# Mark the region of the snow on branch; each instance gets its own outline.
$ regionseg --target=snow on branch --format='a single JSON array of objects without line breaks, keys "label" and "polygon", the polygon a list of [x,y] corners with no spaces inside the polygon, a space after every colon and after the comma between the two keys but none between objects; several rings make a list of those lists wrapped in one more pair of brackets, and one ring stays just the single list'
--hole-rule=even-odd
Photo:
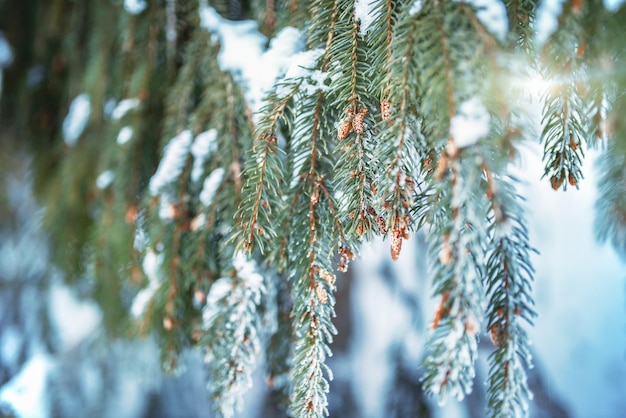
[{"label": "snow on branch", "polygon": [[175,181],[181,174],[189,154],[189,150],[192,143],[192,134],[190,130],[185,130],[170,140],[164,149],[164,153],[156,172],[150,180],[149,187],[150,194],[154,196],[158,194],[168,185]]},{"label": "snow on branch", "polygon": [[91,112],[91,104],[89,95],[85,93],[82,93],[75,98],[70,105],[69,111],[63,122],[63,134],[66,145],[74,146],[83,132],[88,122]]}]

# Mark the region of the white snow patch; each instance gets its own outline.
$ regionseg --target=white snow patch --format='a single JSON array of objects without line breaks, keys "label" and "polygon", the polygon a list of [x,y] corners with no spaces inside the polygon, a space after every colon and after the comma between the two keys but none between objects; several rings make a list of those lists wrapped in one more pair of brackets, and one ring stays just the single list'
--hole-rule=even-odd
[{"label": "white snow patch", "polygon": [[266,39],[258,30],[257,22],[249,21],[229,21],[222,18],[212,7],[200,7],[201,25],[216,36],[222,46],[217,59],[222,70],[230,71],[241,86],[250,105],[259,100],[258,92],[252,91],[258,89],[254,81],[265,71],[274,71],[262,65],[261,60]]},{"label": "white snow patch", "polygon": [[624,4],[625,0],[604,0],[604,5],[606,9],[612,12],[615,12]]},{"label": "white snow patch", "polygon": [[99,175],[96,180],[96,186],[100,189],[104,189],[108,187],[113,181],[115,177],[115,173],[111,170],[106,170]]},{"label": "white snow patch", "polygon": [[565,0],[545,0],[541,2],[536,14],[535,27],[535,39],[538,46],[542,46],[556,30],[558,26],[558,19],[562,12],[563,4]]},{"label": "white snow patch", "polygon": [[144,273],[148,279],[148,286],[140,291],[134,298],[131,308],[131,313],[133,317],[138,318],[142,316],[145,311],[148,304],[160,286],[160,274],[159,270],[163,262],[164,256],[162,252],[158,254],[151,250],[146,253],[142,265]]},{"label": "white snow patch", "polygon": [[145,0],[124,0],[124,7],[126,11],[130,14],[135,15],[139,14],[145,10],[147,6],[147,4]]},{"label": "white snow patch", "polygon": [[375,13],[378,11],[374,8],[376,2],[373,0],[356,0],[354,6],[354,14],[356,19],[360,21],[359,31],[360,35],[364,36],[367,34],[372,23],[379,17],[380,13]]},{"label": "white snow patch", "polygon": [[234,256],[233,265],[237,271],[238,277],[244,280],[247,286],[251,288],[257,289],[262,286],[263,278],[257,271],[256,264],[254,260],[250,260],[245,256],[241,254]]},{"label": "white snow patch", "polygon": [[216,36],[222,46],[218,58],[219,64],[222,69],[231,72],[241,87],[252,113],[257,113],[264,104],[264,97],[274,85],[277,78],[287,70],[294,55],[303,49],[304,43],[302,32],[292,27],[287,27],[283,29],[271,40],[269,49],[265,50],[266,37],[259,32],[257,23],[253,21],[230,21],[223,18],[212,8],[207,6],[205,1],[200,7],[201,25]]},{"label": "white snow patch", "polygon": [[[231,277],[222,277],[213,283],[207,296],[206,305],[205,311],[213,311],[218,302],[226,296],[232,291],[233,285]],[[211,309],[207,307],[213,307]],[[205,323],[207,322],[205,318]]]},{"label": "white snow patch", "polygon": [[87,125],[91,112],[90,98],[88,94],[82,93],[75,98],[70,105],[70,108],[68,114],[64,120],[62,130],[63,128],[63,134],[66,144],[70,146],[74,146]]},{"label": "white snow patch", "polygon": [[409,10],[409,14],[411,15],[415,15],[422,11],[423,4],[422,0],[415,0],[412,5],[410,9]]},{"label": "white snow patch", "polygon": [[49,403],[46,391],[47,377],[55,366],[54,360],[47,354],[40,353],[32,356],[24,365],[20,372],[16,375],[8,382],[0,388],[0,403],[8,403],[17,415],[23,418],[45,418],[49,417]]},{"label": "white snow patch", "polygon": [[190,130],[185,130],[170,140],[168,144],[164,149],[164,155],[160,162],[156,172],[150,180],[149,188],[151,195],[156,195],[166,186],[173,182],[181,175],[184,165],[189,153],[189,149],[192,142],[192,134]]},{"label": "white snow patch", "polygon": [[293,57],[287,70],[284,77],[287,80],[297,80],[309,76],[316,66],[318,60],[325,51],[321,48],[312,50],[304,51],[297,54]]},{"label": "white snow patch", "polygon": [[463,2],[469,4],[475,8],[477,17],[489,32],[493,34],[501,40],[504,40],[508,31],[508,20],[505,5],[499,0],[460,0]]},{"label": "white snow patch", "polygon": [[57,330],[62,350],[67,351],[71,349],[91,334],[100,325],[101,319],[101,312],[97,306],[93,302],[79,300],[73,295],[68,287],[65,286],[53,285],[50,291],[50,303],[49,314],[53,324]]},{"label": "white snow patch", "polygon": [[473,98],[464,102],[460,105],[457,113],[452,119],[450,123],[450,132],[456,145],[461,148],[473,145],[482,137],[488,134],[490,127],[490,116],[487,110],[479,98]]},{"label": "white snow patch", "polygon": [[202,203],[205,207],[209,207],[213,202],[214,197],[217,191],[223,180],[225,172],[224,168],[217,168],[206,178],[201,192],[199,198]]},{"label": "white snow patch", "polygon": [[129,111],[137,108],[140,103],[139,99],[135,98],[131,98],[127,99],[122,99],[115,107],[111,113],[111,120],[118,120],[125,116]]},{"label": "white snow patch", "polygon": [[129,126],[124,126],[119,132],[116,140],[117,144],[122,145],[126,144],[128,142],[132,139],[133,133],[133,128]]},{"label": "white snow patch", "polygon": [[194,157],[194,161],[191,176],[192,182],[197,183],[202,175],[203,174],[204,164],[217,149],[217,135],[218,133],[216,129],[212,129],[198,134],[191,147],[191,153]]},{"label": "white snow patch", "polygon": [[[244,312],[248,307],[250,301],[256,305],[260,303],[261,294],[265,292],[265,287],[263,283],[263,278],[257,271],[257,266],[254,260],[250,260],[245,256],[240,254],[233,257],[233,265],[237,272],[237,277],[243,281],[242,285],[236,283],[233,277],[222,277],[213,283],[207,296],[206,304],[203,311],[203,323],[205,330],[211,327],[216,317],[223,315],[222,307],[219,302],[227,298],[227,303],[232,307],[231,312],[233,316],[242,318],[246,317]],[[241,326],[246,324],[239,321],[238,325]],[[258,345],[255,349],[259,349]]]}]

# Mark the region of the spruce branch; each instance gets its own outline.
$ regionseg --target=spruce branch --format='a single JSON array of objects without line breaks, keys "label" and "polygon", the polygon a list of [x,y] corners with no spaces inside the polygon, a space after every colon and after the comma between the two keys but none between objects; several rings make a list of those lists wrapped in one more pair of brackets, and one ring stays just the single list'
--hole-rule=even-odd
[{"label": "spruce branch", "polygon": [[[470,102],[473,109],[484,109],[478,100],[459,103],[463,99],[475,95],[482,67],[477,66],[469,72],[465,66],[464,51],[459,48],[461,38],[476,38],[478,47],[484,42],[491,42],[491,38],[485,36],[482,25],[477,24],[472,10],[464,6],[436,2],[429,6],[430,21],[423,20],[431,31],[418,39],[417,46],[424,56],[433,60],[422,71],[423,94],[421,108],[424,113],[439,107],[438,115],[425,121],[432,146],[440,154],[435,169],[431,169],[427,176],[428,186],[433,190],[423,193],[418,201],[429,209],[418,209],[419,223],[430,222],[431,230],[429,254],[434,275],[433,281],[434,293],[442,298],[432,324],[433,330],[427,342],[424,361],[425,373],[422,377],[425,391],[438,397],[441,404],[451,395],[460,400],[472,389],[482,308],[483,253],[487,242],[487,232],[484,226],[487,201],[484,197],[483,173],[479,149],[476,143],[480,136],[471,137],[454,127]],[[489,130],[488,118],[480,128]]]},{"label": "spruce branch", "polygon": [[[460,158],[456,155],[450,156],[445,176],[434,185],[442,214],[432,216],[443,223],[433,226],[432,236],[429,251],[434,275],[433,284],[436,294],[442,297],[432,324],[433,330],[426,345],[427,352],[424,359],[425,373],[422,377],[425,391],[438,397],[440,403],[444,403],[450,394],[460,400],[471,391],[475,372],[474,365],[477,355],[477,342],[482,312],[482,278],[484,274],[482,264],[486,235],[484,227],[485,200],[482,191],[481,171],[469,154],[466,158]],[[464,150],[469,153],[473,150]]]},{"label": "spruce branch", "polygon": [[526,54],[530,56],[534,51],[534,33],[533,28],[537,5],[537,0],[506,0],[504,3],[506,7],[509,23],[509,29],[511,40],[513,47],[519,49]]},{"label": "spruce branch", "polygon": [[205,362],[207,366],[209,378],[209,388],[215,411],[221,417],[230,418],[241,412],[241,401],[244,393],[252,384],[252,375],[261,347],[261,329],[262,321],[260,316],[259,307],[266,293],[265,279],[257,272],[256,264],[239,254],[233,261],[234,271],[229,275],[218,279],[211,287],[203,313],[203,326],[204,334],[200,339],[200,344],[206,348]]},{"label": "spruce branch", "polygon": [[300,84],[296,83],[289,86],[289,92],[283,97],[278,97],[275,93],[268,98],[269,103],[262,111],[263,116],[257,126],[257,131],[252,148],[252,157],[248,159],[243,172],[247,179],[243,186],[242,194],[243,199],[235,217],[241,222],[241,227],[235,230],[232,239],[237,242],[237,247],[249,253],[256,244],[263,254],[274,236],[276,236],[273,219],[273,213],[279,212],[283,206],[280,179],[284,171],[283,166],[284,151],[278,146],[278,132],[281,122],[286,122],[285,112],[289,103],[297,92]]},{"label": "spruce branch", "polygon": [[406,13],[400,19],[392,40],[392,45],[389,70],[386,77],[379,80],[384,86],[376,86],[376,90],[385,89],[385,96],[381,103],[385,107],[378,125],[379,131],[379,153],[382,154],[378,179],[380,197],[386,216],[386,224],[383,231],[390,234],[392,259],[396,260],[399,256],[403,240],[407,239],[412,222],[409,209],[413,204],[413,196],[415,192],[415,183],[414,174],[419,172],[423,157],[420,152],[424,144],[421,122],[415,113],[420,103],[420,90],[417,84],[419,78],[417,70],[418,53],[415,49],[415,38],[419,30],[417,18]]},{"label": "spruce branch", "polygon": [[554,190],[561,188],[566,191],[568,184],[577,188],[583,178],[582,167],[585,146],[588,139],[588,110],[585,98],[587,91],[586,80],[588,72],[583,59],[586,47],[580,6],[568,3],[559,18],[560,23],[559,28],[544,48],[548,59],[544,64],[544,73],[554,79],[554,85],[545,95],[545,101],[543,110],[541,140],[544,144],[544,153],[543,160],[545,164],[544,177],[548,177]]},{"label": "spruce branch", "polygon": [[624,136],[620,136],[609,142],[606,149],[598,162],[599,167],[601,167],[603,173],[598,183],[599,198],[596,203],[595,225],[597,238],[602,242],[609,241],[622,256],[626,256],[626,168],[626,140]]},{"label": "spruce branch", "polygon": [[336,122],[338,145],[335,151],[339,154],[333,175],[339,179],[337,187],[342,192],[338,203],[348,239],[354,242],[353,247],[365,237],[369,237],[379,217],[376,213],[375,202],[376,187],[374,180],[377,167],[377,159],[373,147],[372,128],[374,124],[370,110],[372,101],[369,95],[370,80],[367,75],[369,65],[365,43],[361,34],[359,22],[355,14],[354,0],[339,2],[339,8],[343,11],[340,17],[344,26],[338,26],[337,34],[333,40],[328,56],[333,64],[329,72],[329,76],[334,86],[334,93],[331,106],[341,111],[341,118]]},{"label": "spruce branch", "polygon": [[532,325],[532,320],[536,315],[533,309],[534,302],[531,293],[534,271],[530,261],[530,254],[535,251],[529,244],[528,233],[523,221],[523,211],[519,203],[520,198],[515,191],[512,179],[496,177],[486,167],[487,177],[487,193],[492,203],[492,220],[489,233],[491,239],[487,257],[485,282],[489,300],[487,312],[487,327],[492,341],[496,349],[489,358],[490,366],[488,381],[488,413],[490,417],[527,417],[529,413],[528,403],[532,396],[527,384],[526,368],[532,367],[531,357],[527,334],[522,324],[522,319]]},{"label": "spruce branch", "polygon": [[294,121],[294,141],[298,144],[299,152],[308,157],[302,164],[303,178],[295,187],[302,191],[299,196],[301,203],[308,201],[308,206],[305,211],[303,203],[294,215],[296,225],[306,226],[308,239],[303,239],[302,233],[296,229],[291,232],[288,244],[289,257],[294,267],[290,272],[294,305],[292,312],[293,326],[295,337],[293,372],[294,385],[291,409],[296,416],[309,417],[321,417],[328,414],[327,405],[328,379],[332,381],[332,375],[325,363],[326,357],[332,355],[329,346],[336,331],[331,321],[334,314],[334,299],[332,295],[335,280],[329,262],[338,245],[338,232],[334,227],[332,206],[327,193],[321,192],[326,177],[320,171],[324,169],[323,159],[324,153],[321,133],[324,125],[322,119],[324,95],[321,90],[313,95],[303,98],[301,111]]},{"label": "spruce branch", "polygon": [[623,116],[626,109],[626,98],[623,93],[626,86],[626,75],[623,70],[626,60],[626,55],[622,42],[621,34],[623,26],[626,21],[626,8],[622,7],[615,14],[605,21],[606,27],[604,33],[605,37],[598,41],[605,49],[607,55],[615,62],[606,76],[607,82],[617,94],[605,96],[607,106],[606,127],[605,134],[609,139],[603,152],[598,161],[598,167],[601,173],[598,183],[598,198],[595,205],[596,209],[595,221],[596,237],[602,242],[608,241],[612,244],[622,257],[626,257],[626,163],[626,127]]},{"label": "spruce branch", "polygon": [[[602,145],[597,226],[598,236],[626,252],[625,123],[623,26],[626,22],[626,6],[612,11],[593,2],[565,1],[556,29],[541,52],[534,49],[536,0],[504,0],[507,16],[498,13],[498,24],[508,21],[506,38],[484,19],[485,12],[500,2],[436,0],[261,0],[211,3],[224,15],[257,19],[248,26],[250,39],[257,38],[259,64],[280,57],[287,23],[306,31],[306,46],[297,64],[282,69],[259,114],[253,116],[244,99],[258,80],[220,71],[223,55],[229,55],[229,30],[251,23],[231,22],[209,11],[216,28],[201,28],[198,11],[207,12],[207,1],[167,2],[167,7],[148,6],[147,12],[129,18],[117,2],[83,2],[85,17],[120,18],[122,31],[112,31],[105,25],[81,25],[85,45],[65,28],[58,32],[71,37],[53,56],[67,58],[69,73],[49,84],[89,99],[93,110],[78,140],[64,143],[62,157],[43,154],[43,177],[53,174],[53,186],[46,197],[54,238],[69,238],[96,255],[83,267],[97,276],[94,294],[106,309],[105,322],[109,325],[129,311],[140,320],[142,334],[155,333],[171,368],[182,349],[199,345],[207,350],[210,389],[218,415],[235,416],[260,351],[267,353],[269,380],[283,399],[289,397],[293,416],[327,416],[327,395],[332,374],[325,364],[334,333],[335,270],[344,271],[360,244],[377,234],[390,237],[393,259],[410,232],[426,228],[435,297],[440,300],[426,347],[424,389],[440,398],[463,396],[471,389],[481,317],[497,349],[491,356],[487,391],[489,416],[527,416],[530,396],[525,374],[530,362],[526,328],[533,318],[531,252],[521,201],[507,167],[517,152],[512,142],[530,130],[517,101],[521,91],[510,82],[541,59],[542,74],[555,82],[544,98],[543,133],[545,172],[555,188],[580,184],[585,145]],[[136,110],[118,118],[101,107],[108,96],[136,101]],[[466,108],[475,110],[475,136],[462,131]],[[282,274],[260,277],[246,255]],[[59,121],[63,114],[35,109],[33,120]],[[25,89],[19,102],[28,104],[42,95],[39,89]],[[65,252],[59,260],[74,280],[82,280],[68,265]],[[44,125],[50,144],[58,140],[57,131]],[[82,263],[79,251],[70,251],[71,265]],[[106,186],[98,186],[114,171],[115,179]],[[138,290],[142,264],[146,285]],[[45,63],[54,75],[58,63]]]}]

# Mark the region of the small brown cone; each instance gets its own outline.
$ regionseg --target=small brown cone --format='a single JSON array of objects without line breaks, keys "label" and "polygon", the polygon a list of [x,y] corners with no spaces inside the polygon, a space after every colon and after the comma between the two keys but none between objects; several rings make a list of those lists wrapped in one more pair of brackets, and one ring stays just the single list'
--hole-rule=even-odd
[{"label": "small brown cone", "polygon": [[402,245],[402,240],[403,232],[398,228],[392,229],[390,238],[391,242],[391,256],[394,261],[398,260],[401,251]]}]

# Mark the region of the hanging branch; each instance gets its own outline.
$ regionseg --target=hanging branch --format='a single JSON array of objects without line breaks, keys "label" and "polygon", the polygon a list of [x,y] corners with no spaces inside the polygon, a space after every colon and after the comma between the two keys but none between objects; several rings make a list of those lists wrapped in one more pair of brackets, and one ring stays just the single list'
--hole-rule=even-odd
[{"label": "hanging branch", "polygon": [[554,84],[545,95],[545,101],[543,110],[541,140],[544,144],[544,153],[543,160],[545,164],[544,177],[548,177],[554,190],[561,188],[566,191],[568,184],[578,188],[578,183],[583,179],[582,166],[584,155],[584,147],[587,142],[587,123],[584,97],[586,87],[580,82],[586,72],[582,60],[586,47],[581,26],[581,10],[575,3],[569,3],[564,6],[563,14],[559,17],[559,29],[550,39],[544,49],[549,61],[544,63],[546,76],[553,79]]},{"label": "hanging branch", "polygon": [[261,349],[262,325],[258,311],[266,292],[265,280],[257,271],[255,263],[246,259],[242,254],[233,259],[234,270],[228,275],[217,280],[212,286],[207,298],[206,305],[203,310],[203,328],[205,332],[199,342],[206,350],[205,364],[207,364],[209,379],[209,388],[214,409],[221,417],[230,418],[241,412],[243,394],[252,386],[252,376],[257,359]]},{"label": "hanging branch", "polygon": [[[301,204],[294,215],[295,224],[306,228],[307,238],[302,236],[302,228],[295,229],[291,232],[288,244],[289,259],[294,267],[291,271],[293,308],[291,313],[295,338],[293,370],[294,388],[291,409],[297,416],[308,417],[320,417],[328,414],[326,397],[329,387],[325,372],[330,380],[333,376],[325,364],[326,357],[331,355],[329,346],[336,331],[331,322],[334,312],[333,306],[334,276],[329,265],[332,248],[337,245],[337,236],[326,194],[320,192],[324,181],[324,175],[320,173],[321,144],[323,91],[318,91],[314,96],[304,97],[301,103],[301,109],[294,122],[294,141],[301,144],[301,148],[308,148],[309,160],[302,165],[306,176],[297,187],[302,191],[299,196],[300,204],[308,199],[308,208]],[[309,139],[297,139],[301,136]]]},{"label": "hanging branch", "polygon": [[[482,25],[477,31],[473,12],[465,6],[435,2],[428,11],[431,22],[427,23],[431,32],[430,36],[424,36],[417,45],[424,54],[423,59],[432,59],[437,64],[429,63],[422,76],[425,88],[422,100],[424,110],[442,106],[447,112],[439,112],[438,118],[427,120],[428,131],[441,154],[435,168],[428,174],[427,180],[432,190],[420,199],[420,203],[426,203],[429,209],[418,209],[421,224],[428,221],[431,226],[429,254],[434,275],[433,281],[434,293],[441,297],[432,325],[433,331],[428,340],[424,360],[425,372],[423,378],[425,392],[436,395],[442,404],[451,395],[460,400],[472,390],[483,299],[482,279],[484,275],[483,256],[487,243],[487,232],[485,226],[485,215],[488,206],[484,191],[482,160],[478,143],[490,130],[490,117],[480,100],[472,96],[477,94],[476,86],[480,86],[482,67],[478,65],[469,70],[464,59],[460,60],[459,53],[472,53],[482,60],[481,48],[485,35]],[[464,52],[460,47],[460,39],[472,39],[477,50]],[[443,135],[447,136],[444,150],[441,145]],[[439,88],[426,87],[435,83]],[[458,104],[461,99],[472,97]]]},{"label": "hanging branch", "polygon": [[336,122],[338,145],[335,152],[339,154],[333,176],[339,180],[336,188],[341,191],[338,203],[346,234],[353,248],[361,241],[371,235],[372,228],[384,221],[375,210],[377,188],[374,181],[378,167],[377,157],[373,145],[373,129],[374,121],[370,111],[372,99],[368,90],[371,82],[367,75],[369,65],[364,40],[367,35],[365,23],[358,21],[354,0],[346,0],[339,3],[339,8],[342,12],[338,19],[343,23],[338,28],[329,53],[330,59],[333,64],[328,76],[332,80],[334,96],[330,106],[340,111],[340,119]]},{"label": "hanging branch", "polygon": [[383,86],[376,86],[375,90],[384,90],[385,95],[381,103],[381,115],[378,151],[381,156],[381,168],[378,175],[379,194],[386,216],[386,226],[379,225],[382,234],[389,231],[391,243],[391,255],[395,261],[399,256],[403,240],[407,239],[412,223],[409,210],[412,205],[415,192],[415,177],[420,171],[425,145],[425,141],[421,134],[421,125],[416,112],[420,103],[420,95],[418,65],[419,55],[415,48],[416,38],[420,30],[418,20],[413,16],[405,12],[399,20],[391,42],[391,53],[388,72],[385,78],[380,80]]},{"label": "hanging branch", "polygon": [[530,253],[535,251],[529,244],[528,233],[523,221],[523,211],[518,202],[519,198],[510,179],[496,178],[486,167],[487,185],[487,193],[492,203],[490,234],[490,250],[487,257],[485,281],[489,300],[487,312],[487,327],[492,341],[496,348],[489,358],[490,367],[488,381],[488,412],[490,417],[513,416],[528,416],[528,403],[532,396],[528,387],[525,368],[532,367],[531,357],[527,333],[522,324],[522,320],[532,325],[532,320],[536,315],[532,307],[534,304],[531,293],[534,271],[530,261]]}]

